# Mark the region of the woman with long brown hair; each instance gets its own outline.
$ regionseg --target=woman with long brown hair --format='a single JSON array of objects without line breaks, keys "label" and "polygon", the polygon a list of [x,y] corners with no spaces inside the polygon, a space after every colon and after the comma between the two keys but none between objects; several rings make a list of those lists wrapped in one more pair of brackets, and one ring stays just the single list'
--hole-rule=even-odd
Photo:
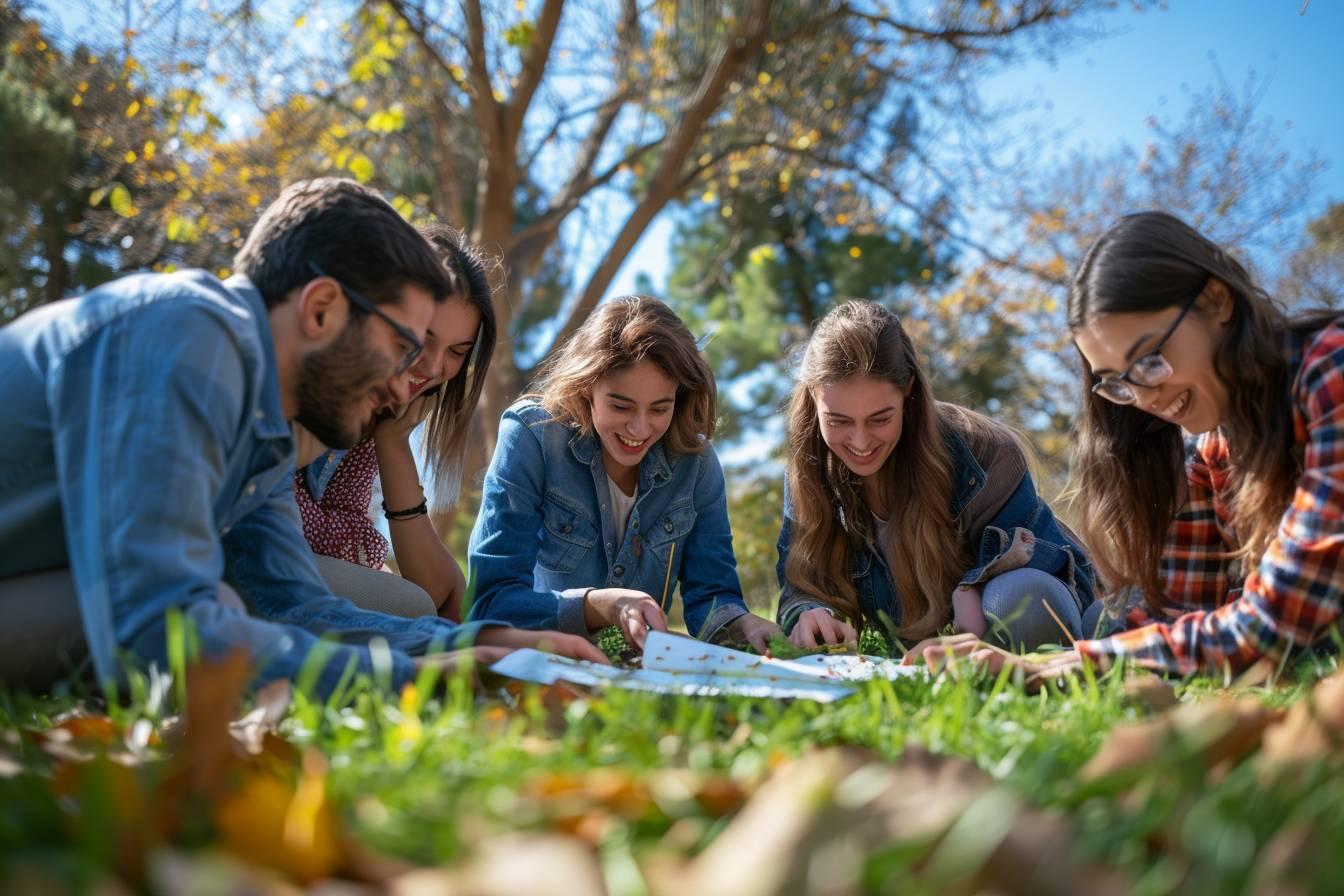
[{"label": "woman with long brown hair", "polygon": [[530,394],[506,411],[501,420],[495,453],[485,477],[481,511],[470,539],[469,556],[477,590],[470,618],[506,621],[522,628],[555,628],[582,636],[614,623],[633,647],[642,648],[648,629],[666,630],[666,615],[679,591],[688,631],[698,638],[743,640],[764,653],[777,626],[747,611],[736,570],[723,473],[711,443],[716,417],[716,383],[688,328],[670,308],[653,298],[626,296],[601,305],[554,356]]},{"label": "woman with long brown hair", "polygon": [[[1231,255],[1181,220],[1159,211],[1122,217],[1090,248],[1074,276],[1069,295],[1069,325],[1082,360],[1082,407],[1076,430],[1074,464],[1083,530],[1109,588],[1107,629],[1128,628],[1115,635],[1081,642],[1045,668],[1027,665],[1028,672],[1060,673],[1088,662],[1104,667],[1119,657],[1156,670],[1180,674],[1233,671],[1325,638],[1340,616],[1344,584],[1344,324],[1338,311],[1317,311],[1290,318]],[[1021,662],[966,639],[929,649],[929,655],[970,654],[996,665]]]},{"label": "woman with long brown hair", "polygon": [[804,352],[790,408],[786,514],[779,544],[780,622],[796,645],[809,646],[853,639],[857,628],[872,626],[890,639],[911,642],[932,636],[946,625],[1020,648],[1056,641],[1081,633],[1081,613],[1092,600],[1092,574],[1085,552],[1068,537],[1036,490],[1028,469],[1027,448],[1016,432],[973,411],[934,400],[910,339],[895,314],[874,302],[851,301],[834,308],[817,326]]}]

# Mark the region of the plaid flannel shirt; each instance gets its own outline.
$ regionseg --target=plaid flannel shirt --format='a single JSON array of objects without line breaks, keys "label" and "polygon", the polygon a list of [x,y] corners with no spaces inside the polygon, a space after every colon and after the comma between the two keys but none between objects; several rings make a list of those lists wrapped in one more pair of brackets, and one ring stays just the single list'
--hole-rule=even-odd
[{"label": "plaid flannel shirt", "polygon": [[1204,671],[1242,670],[1262,657],[1277,659],[1292,646],[1310,644],[1322,636],[1344,611],[1344,318],[1321,330],[1293,339],[1290,367],[1296,370],[1288,397],[1294,430],[1294,448],[1304,460],[1296,489],[1274,539],[1255,567],[1244,578],[1235,555],[1240,545],[1232,526],[1228,444],[1220,429],[1201,436],[1187,460],[1188,498],[1170,529],[1160,572],[1165,584],[1168,619],[1154,619],[1142,604],[1127,617],[1127,631],[1104,639],[1080,641],[1074,645],[1081,655],[1095,661],[1123,657],[1140,666],[1183,675]]}]

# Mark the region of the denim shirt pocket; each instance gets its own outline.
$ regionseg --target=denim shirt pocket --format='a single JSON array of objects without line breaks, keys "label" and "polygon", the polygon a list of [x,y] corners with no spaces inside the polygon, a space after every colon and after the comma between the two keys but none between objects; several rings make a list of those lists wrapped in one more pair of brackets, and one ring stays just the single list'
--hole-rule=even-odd
[{"label": "denim shirt pocket", "polygon": [[665,554],[671,551],[669,546],[666,551],[660,550],[674,542],[683,540],[692,530],[697,516],[691,501],[687,500],[676,504],[670,507],[642,529],[645,546],[665,559]]},{"label": "denim shirt pocket", "polygon": [[559,573],[572,573],[598,541],[599,535],[596,522],[578,508],[554,492],[548,492],[543,499],[542,520],[545,532],[537,557],[537,563],[544,568]]}]

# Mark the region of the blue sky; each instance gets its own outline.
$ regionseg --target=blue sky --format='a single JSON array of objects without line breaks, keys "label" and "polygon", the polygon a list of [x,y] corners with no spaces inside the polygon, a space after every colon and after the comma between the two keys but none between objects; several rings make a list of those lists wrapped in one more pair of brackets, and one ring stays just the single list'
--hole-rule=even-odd
[{"label": "blue sky", "polygon": [[[998,75],[986,83],[985,97],[993,102],[1028,101],[1044,126],[1065,135],[1056,148],[1060,156],[1077,147],[1101,154],[1126,142],[1140,147],[1148,137],[1147,117],[1179,117],[1190,94],[1217,83],[1220,78],[1238,90],[1252,73],[1266,84],[1258,112],[1281,127],[1282,148],[1302,157],[1313,150],[1329,166],[1320,177],[1312,214],[1321,212],[1329,200],[1344,201],[1344,53],[1338,45],[1344,37],[1344,0],[1310,0],[1302,14],[1303,0],[1173,0],[1171,8],[1137,13],[1126,6],[1103,20],[1104,36],[1060,51],[1055,62],[1034,61]],[[645,272],[660,289],[667,275],[667,248],[674,221],[665,214],[650,228],[613,283],[609,295],[634,291],[636,276]]]}]

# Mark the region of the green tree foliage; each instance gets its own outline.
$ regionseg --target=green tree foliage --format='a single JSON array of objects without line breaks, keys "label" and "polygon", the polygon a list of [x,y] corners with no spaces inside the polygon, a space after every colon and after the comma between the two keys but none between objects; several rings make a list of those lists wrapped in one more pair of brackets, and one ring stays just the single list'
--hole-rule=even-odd
[{"label": "green tree foliage", "polygon": [[1308,224],[1301,244],[1288,259],[1287,269],[1276,290],[1276,296],[1287,304],[1308,307],[1322,306],[1338,307],[1344,303],[1344,202],[1332,202],[1324,212]]}]

